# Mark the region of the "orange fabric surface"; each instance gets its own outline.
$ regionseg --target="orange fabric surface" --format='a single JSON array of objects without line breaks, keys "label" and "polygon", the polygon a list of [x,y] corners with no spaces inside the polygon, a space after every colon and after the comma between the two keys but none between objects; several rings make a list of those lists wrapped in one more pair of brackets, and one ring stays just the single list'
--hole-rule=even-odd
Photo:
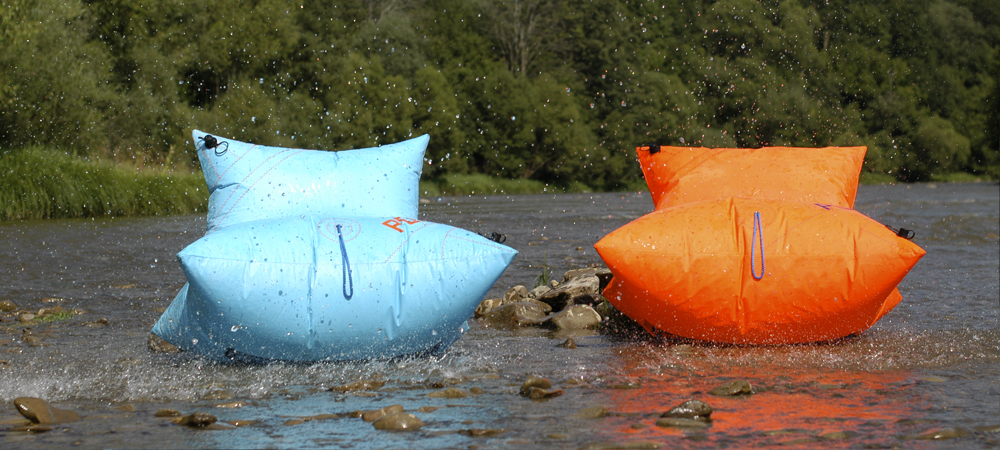
[{"label": "orange fabric surface", "polygon": [[[607,235],[594,246],[615,276],[603,295],[621,311],[646,327],[681,337],[734,344],[777,344],[815,342],[843,337],[866,329],[900,300],[895,287],[925,253],[920,247],[898,236],[883,225],[851,209],[793,201],[730,197],[676,206],[648,214]],[[755,213],[759,213],[759,229],[754,240]]]},{"label": "orange fabric surface", "polygon": [[649,146],[637,147],[640,164],[657,210],[692,202],[731,197],[765,198],[826,204],[852,208],[854,203],[860,173],[867,147],[836,147],[814,148],[770,147],[755,149],[672,147],[660,145],[658,153],[651,154]]}]

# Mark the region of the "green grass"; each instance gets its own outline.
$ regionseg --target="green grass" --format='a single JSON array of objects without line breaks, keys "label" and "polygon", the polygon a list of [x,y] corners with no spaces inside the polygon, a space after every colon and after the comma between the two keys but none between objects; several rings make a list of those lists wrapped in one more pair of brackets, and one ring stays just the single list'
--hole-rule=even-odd
[{"label": "green grass", "polygon": [[10,220],[110,216],[133,216],[183,214],[206,211],[208,192],[201,174],[186,174],[146,169],[136,169],[107,162],[86,160],[57,151],[34,148],[11,150],[0,150],[0,220]]},{"label": "green grass", "polygon": [[931,176],[931,180],[937,182],[973,182],[988,181],[991,179],[987,176],[977,176],[977,175],[964,172],[958,172],[954,173],[936,174]]},{"label": "green grass", "polygon": [[550,185],[537,180],[519,179],[507,179],[480,174],[464,174],[460,175],[451,175],[429,180],[420,180],[420,195],[424,197],[441,196],[472,195],[530,194],[545,193],[582,193],[593,192],[594,190],[582,182],[574,181],[567,185]]}]

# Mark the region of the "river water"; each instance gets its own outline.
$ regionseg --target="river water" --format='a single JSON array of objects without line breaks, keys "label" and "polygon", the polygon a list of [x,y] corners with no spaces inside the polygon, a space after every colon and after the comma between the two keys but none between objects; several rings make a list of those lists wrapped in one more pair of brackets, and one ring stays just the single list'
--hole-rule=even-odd
[{"label": "river water", "polygon": [[[86,312],[69,320],[24,328],[6,314],[0,332],[0,402],[0,448],[511,448],[604,448],[614,445],[639,448],[737,448],[782,444],[789,448],[996,448],[1000,442],[1000,188],[994,183],[861,186],[855,208],[883,223],[916,230],[915,241],[928,252],[899,286],[905,300],[874,327],[861,335],[832,343],[769,347],[691,345],[616,334],[576,335],[577,349],[557,347],[567,338],[542,329],[507,331],[473,326],[443,357],[395,361],[253,366],[212,364],[191,356],[153,353],[147,349],[147,332],[185,281],[174,255],[204,233],[203,216],[0,222],[0,297],[27,309],[74,307]],[[592,246],[599,238],[653,209],[646,192],[434,198],[421,205],[421,218],[480,232],[501,232],[520,253],[489,295],[496,298],[515,284],[532,285],[547,266],[556,279],[569,269],[602,264]],[[38,435],[15,431],[4,421],[18,417],[11,400],[22,396],[39,397],[60,408],[77,410],[84,419]],[[289,425],[291,419],[374,409],[399,403],[427,424],[417,432],[384,432],[357,418],[330,418]],[[705,401],[715,409],[708,429],[688,430],[654,426],[659,414],[691,398]],[[222,420],[257,421],[234,430],[195,430],[153,416],[161,408],[212,413]],[[522,382],[530,375],[547,377],[566,394],[546,401],[532,401],[516,394]],[[738,398],[713,397],[706,392],[714,387],[741,378],[755,386],[756,394]],[[328,389],[360,380],[381,380],[386,386],[373,393],[342,394]],[[449,399],[427,397],[444,387],[481,388],[481,394]],[[576,413],[598,405],[610,413],[602,418],[582,418]],[[219,408],[212,405],[241,400],[249,404],[241,408]],[[491,436],[469,437],[470,429],[493,429]],[[942,440],[915,439],[937,434]]]}]

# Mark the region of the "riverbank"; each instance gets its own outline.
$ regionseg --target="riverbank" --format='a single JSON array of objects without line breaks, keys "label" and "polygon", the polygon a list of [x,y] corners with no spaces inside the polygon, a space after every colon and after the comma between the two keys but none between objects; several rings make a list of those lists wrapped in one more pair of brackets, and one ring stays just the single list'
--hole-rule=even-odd
[{"label": "riverbank", "polygon": [[0,220],[11,220],[119,216],[140,216],[188,214],[206,211],[208,195],[202,176],[197,173],[182,173],[164,170],[134,168],[103,161],[88,160],[61,152],[34,148],[11,150],[0,150]]},{"label": "riverbank", "polygon": [[[186,172],[169,169],[137,168],[105,161],[80,158],[62,152],[37,148],[0,151],[0,220],[14,220],[116,216],[180,215],[207,211],[208,193],[202,176],[198,171]],[[564,184],[550,184],[530,179],[507,179],[480,174],[456,174],[420,181],[420,197],[439,197],[443,196],[590,193],[600,191],[580,181]],[[990,179],[966,173],[950,173],[932,177],[934,182],[982,182]],[[896,184],[897,180],[889,174],[861,173],[860,183],[869,185]],[[648,191],[644,181],[639,179],[621,184],[622,191],[643,192]]]}]

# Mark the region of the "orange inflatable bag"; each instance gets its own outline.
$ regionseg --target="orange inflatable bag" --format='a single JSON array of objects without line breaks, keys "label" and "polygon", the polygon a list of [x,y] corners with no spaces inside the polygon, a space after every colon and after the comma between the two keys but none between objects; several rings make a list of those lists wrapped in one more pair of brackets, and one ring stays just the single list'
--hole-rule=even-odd
[{"label": "orange inflatable bag", "polygon": [[784,200],[794,200],[853,208],[860,173],[867,147],[833,147],[817,148],[771,147],[755,149],[674,147],[649,145],[637,148],[640,164],[657,210],[692,202],[730,197],[765,198]]},{"label": "orange inflatable bag", "polygon": [[655,211],[605,236],[594,246],[615,277],[603,294],[613,305],[650,331],[686,338],[734,344],[781,344],[815,342],[843,337],[867,329],[893,306],[895,287],[926,252],[891,229],[851,209],[832,205],[779,200],[730,197],[675,206]]}]

